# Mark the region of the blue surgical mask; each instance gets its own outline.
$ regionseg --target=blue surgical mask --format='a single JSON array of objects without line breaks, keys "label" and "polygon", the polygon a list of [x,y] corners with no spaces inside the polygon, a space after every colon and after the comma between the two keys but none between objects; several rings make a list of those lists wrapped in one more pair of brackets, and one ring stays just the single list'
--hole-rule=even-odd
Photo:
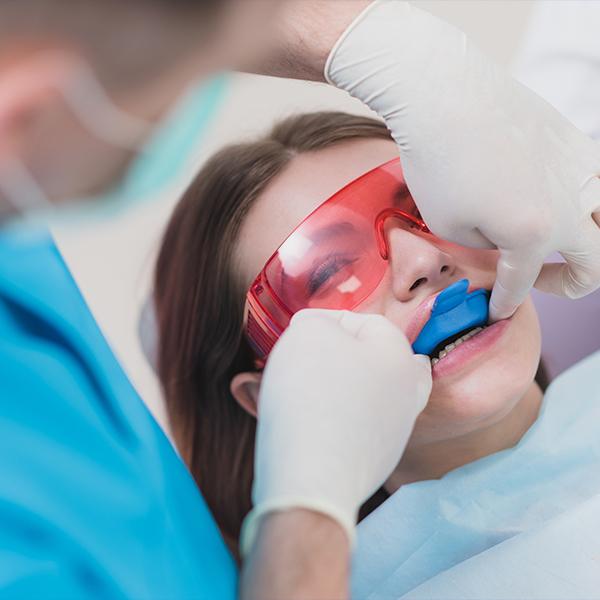
[{"label": "blue surgical mask", "polygon": [[200,137],[221,99],[225,81],[225,77],[219,77],[185,95],[165,121],[165,125],[154,130],[152,124],[127,113],[114,104],[87,65],[82,65],[75,76],[60,91],[71,110],[86,129],[97,138],[112,146],[135,151],[137,155],[123,182],[100,198],[83,199],[82,203],[72,203],[59,209],[52,202],[26,165],[19,158],[4,162],[0,176],[0,192],[13,207],[19,216],[13,220],[13,225],[43,225],[50,221],[54,223],[79,218],[82,213],[98,210],[105,212],[131,203],[132,199],[155,194],[157,189],[176,174],[179,166]]}]

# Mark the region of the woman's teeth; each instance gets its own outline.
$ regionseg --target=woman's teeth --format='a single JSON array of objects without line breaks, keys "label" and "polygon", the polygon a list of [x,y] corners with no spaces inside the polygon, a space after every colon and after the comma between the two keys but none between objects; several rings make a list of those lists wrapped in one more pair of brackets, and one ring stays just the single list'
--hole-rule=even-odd
[{"label": "woman's teeth", "polygon": [[488,326],[484,326],[482,327],[478,327],[470,331],[459,338],[453,342],[449,344],[441,351],[439,353],[438,357],[431,359],[431,364],[432,366],[436,364],[445,357],[457,347],[465,341],[469,339],[477,334]]}]

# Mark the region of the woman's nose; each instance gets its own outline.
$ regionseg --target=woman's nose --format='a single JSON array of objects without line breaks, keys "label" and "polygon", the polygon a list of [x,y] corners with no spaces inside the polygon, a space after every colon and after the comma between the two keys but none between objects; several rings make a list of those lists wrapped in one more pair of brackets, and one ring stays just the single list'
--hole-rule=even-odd
[{"label": "woman's nose", "polygon": [[395,298],[401,301],[410,301],[416,297],[431,294],[449,285],[456,270],[456,265],[453,257],[433,243],[431,235],[411,231],[398,226],[386,227],[386,233],[390,267],[392,274],[392,290]]}]

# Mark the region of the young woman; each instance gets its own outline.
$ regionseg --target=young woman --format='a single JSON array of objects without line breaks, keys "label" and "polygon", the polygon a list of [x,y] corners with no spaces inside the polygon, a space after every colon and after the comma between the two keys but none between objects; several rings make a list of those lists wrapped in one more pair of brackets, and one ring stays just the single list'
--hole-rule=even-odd
[{"label": "young woman", "polygon": [[[224,149],[205,165],[180,202],[167,229],[157,266],[155,296],[160,335],[159,370],[178,447],[195,477],[230,547],[236,552],[241,522],[250,509],[256,405],[261,378],[255,355],[245,335],[245,293],[265,263],[297,225],[341,187],[397,156],[397,149],[384,125],[376,120],[339,113],[316,113],[290,118],[275,127],[265,139]],[[412,482],[440,477],[450,470],[516,444],[537,418],[542,398],[541,386],[534,379],[540,358],[540,332],[533,304],[528,299],[476,355],[462,361],[450,360],[450,353],[433,367],[434,385],[430,402],[418,420],[405,455],[382,489],[363,508],[361,517],[380,504],[391,493]],[[436,294],[454,282],[466,277],[473,288],[492,289],[497,252],[466,248],[440,240],[429,233],[398,226],[386,227],[390,266],[379,285],[358,310],[384,314],[413,340],[423,325],[423,309]]]}]

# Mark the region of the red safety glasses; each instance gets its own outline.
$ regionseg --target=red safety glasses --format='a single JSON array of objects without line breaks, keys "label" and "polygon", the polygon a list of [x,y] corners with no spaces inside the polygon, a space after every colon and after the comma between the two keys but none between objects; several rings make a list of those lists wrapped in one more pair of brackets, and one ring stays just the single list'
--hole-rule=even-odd
[{"label": "red safety glasses", "polygon": [[305,308],[318,308],[354,310],[369,297],[378,286],[387,269],[388,251],[385,229],[389,219],[394,219],[394,226],[430,233],[406,187],[399,159],[395,159],[376,168],[350,183],[322,204],[295,229],[267,262],[249,289],[246,302],[247,318],[247,337],[259,360],[264,360],[294,314]]}]

